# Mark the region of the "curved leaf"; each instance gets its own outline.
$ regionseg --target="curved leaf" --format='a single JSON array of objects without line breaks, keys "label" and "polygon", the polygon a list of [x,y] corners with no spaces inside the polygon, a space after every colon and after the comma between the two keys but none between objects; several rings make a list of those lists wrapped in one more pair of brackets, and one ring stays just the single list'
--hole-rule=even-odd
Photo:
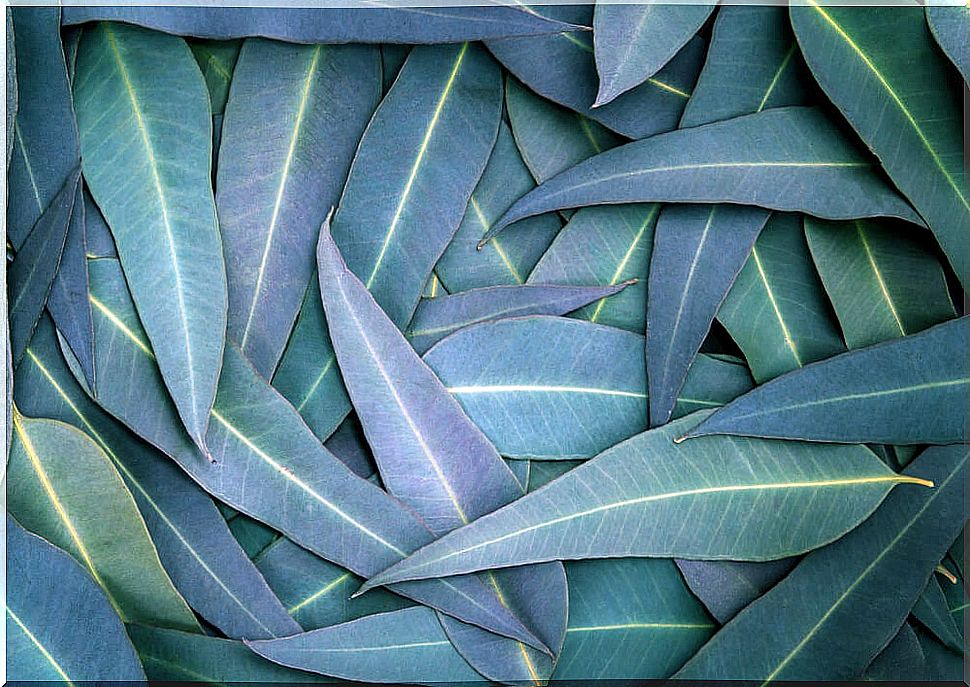
[{"label": "curved leaf", "polygon": [[[645,429],[647,401],[642,336],[617,329],[566,318],[535,316],[481,323],[464,329],[441,341],[426,354],[424,359],[503,456],[551,460],[587,458]],[[744,368],[701,356],[691,375],[697,377],[686,385],[677,405],[679,416],[700,408],[721,405],[751,387]]]},{"label": "curved leaf", "polygon": [[639,85],[655,74],[698,32],[714,9],[714,5],[695,4],[679,6],[656,4],[633,5],[598,3],[594,12],[593,32],[596,67],[599,78],[599,86],[594,107],[600,107],[612,101],[618,96]]},{"label": "curved leaf", "polygon": [[122,21],[165,32],[220,40],[256,36],[299,43],[321,44],[346,43],[451,43],[515,36],[529,36],[579,28],[515,8],[490,3],[482,7],[321,7],[312,9],[268,7],[195,7],[81,6],[65,8],[63,19],[65,26],[103,20]]},{"label": "curved leaf", "polygon": [[719,623],[725,624],[743,608],[763,594],[791,571],[797,562],[797,558],[786,558],[780,560],[754,563],[750,562],[687,560],[677,560],[676,564],[690,589],[702,602]]},{"label": "curved leaf", "polygon": [[377,48],[360,46],[302,46],[249,38],[241,48],[224,117],[216,199],[225,254],[229,297],[228,335],[264,377],[271,378],[284,349],[313,273],[313,256],[320,223],[337,202],[360,137],[380,97],[380,66]]},{"label": "curved leaf", "polygon": [[964,355],[970,335],[970,317],[961,317],[914,335],[842,354],[789,373],[751,391],[716,412],[690,432],[689,436],[726,433],[753,436],[795,438],[806,440],[857,443],[917,444],[962,442],[966,435],[964,402],[970,381],[970,363]]},{"label": "curved leaf", "polygon": [[[962,525],[963,489],[969,452],[962,446],[927,449],[905,473],[911,479],[932,480],[935,489],[900,489],[891,494],[871,518],[834,544],[809,554],[785,579],[728,623],[676,674],[677,679],[790,680],[849,680],[858,676],[899,629],[938,561]],[[782,611],[786,619],[782,626],[770,621]]]},{"label": "curved leaf", "polygon": [[680,130],[623,145],[590,158],[541,185],[515,203],[493,226],[487,238],[497,234],[511,223],[543,212],[587,205],[638,202],[727,202],[801,212],[834,219],[868,216],[891,216],[922,223],[910,207],[878,176],[869,160],[817,109],[793,107],[772,110],[689,129]]},{"label": "curved leaf", "polygon": [[912,237],[893,226],[865,220],[842,224],[805,218],[805,233],[812,256],[839,321],[848,346],[857,348],[920,331],[955,316],[944,273],[936,258],[917,237]]},{"label": "curved leaf", "polygon": [[[15,58],[19,70],[16,74],[16,119],[8,124],[8,136],[12,135],[12,152],[8,154],[7,235],[15,250],[19,250],[34,225],[68,181],[79,160],[78,135],[64,55],[60,37],[60,7],[17,7],[10,10],[13,31],[16,35]],[[8,82],[16,65],[12,63],[8,65]]]},{"label": "curved leaf", "polygon": [[912,615],[949,648],[958,652],[963,652],[963,638],[956,624],[941,586],[935,576],[931,576],[926,587],[915,603],[911,611]]},{"label": "curved leaf", "polygon": [[575,213],[534,268],[528,279],[528,284],[591,285],[611,286],[636,279],[621,293],[580,310],[573,316],[595,323],[618,327],[638,333],[645,331],[648,268],[654,240],[655,225],[661,206],[631,204],[627,205],[583,208]]},{"label": "curved leaf", "polygon": [[873,681],[891,681],[898,680],[903,675],[913,680],[925,680],[925,664],[926,660],[916,633],[909,622],[904,622],[898,633],[880,653],[876,656],[863,673],[862,679]]},{"label": "curved leaf", "polygon": [[413,49],[392,88],[379,107],[360,142],[339,207],[332,221],[333,236],[351,270],[360,278],[399,329],[408,323],[434,266],[456,232],[495,140],[501,115],[502,94],[500,69],[482,48],[468,44]]},{"label": "curved leaf", "polygon": [[29,533],[8,515],[6,526],[6,676],[12,681],[41,681],[71,684],[80,681],[145,680],[144,674],[123,625],[103,592],[71,557],[39,537]]},{"label": "curved leaf", "polygon": [[[899,483],[928,485],[923,479],[893,473],[877,457],[862,446],[823,446],[801,443],[719,437],[676,445],[672,440],[703,415],[698,414],[642,434],[620,444],[517,501],[431,543],[393,567],[368,580],[363,589],[392,582],[525,564],[546,560],[637,556],[748,560],[768,560],[797,554],[834,540],[866,518],[892,488]],[[720,524],[714,531],[709,528],[711,521]]]},{"label": "curved leaf", "polygon": [[[214,399],[225,338],[226,312],[225,268],[209,175],[211,160],[211,125],[206,88],[190,51],[182,39],[127,26],[101,23],[84,32],[78,50],[75,91],[85,179],[109,223],[132,294],[166,384],[191,438],[203,450],[209,411]],[[155,68],[162,59],[167,66],[163,71]]]},{"label": "curved leaf", "polygon": [[161,566],[157,553],[131,495],[107,456],[87,435],[69,425],[54,420],[25,418],[15,409],[13,417],[14,437],[8,468],[8,506],[10,513],[27,527],[66,550],[78,560],[105,591],[107,598],[123,620],[139,620],[192,631],[199,629],[195,618]]},{"label": "curved leaf", "polygon": [[5,11],[5,28],[6,32],[5,41],[6,75],[5,81],[6,95],[5,128],[6,136],[6,147],[5,168],[9,174],[11,159],[13,150],[15,133],[14,124],[19,105],[19,98],[16,69],[16,52],[11,11],[8,7]]},{"label": "curved leaf", "polygon": [[[703,61],[704,41],[698,38],[691,41],[657,74],[641,85],[606,105],[592,108],[596,99],[598,78],[595,64],[593,41],[589,35],[579,32],[567,32],[546,36],[486,42],[489,50],[511,73],[536,93],[587,117],[624,136],[632,138],[644,138],[676,127]],[[590,24],[592,19],[592,5],[543,5],[534,10],[543,16],[573,23]]]},{"label": "curved leaf", "polygon": [[957,6],[948,7],[940,6],[926,6],[926,17],[931,31],[936,41],[960,72],[963,77],[964,81],[970,81],[970,60],[965,49],[970,40],[970,8]]},{"label": "curved leaf", "polygon": [[801,220],[798,216],[776,214],[771,217],[752,248],[748,259],[717,312],[717,317],[741,349],[756,381],[760,383],[811,362],[839,354],[845,350],[806,244]]},{"label": "curved leaf", "polygon": [[82,185],[84,204],[85,232],[87,255],[90,259],[104,257],[117,258],[116,246],[106,221],[87,188]]},{"label": "curved leaf", "polygon": [[829,6],[825,1],[805,0],[806,5],[790,7],[791,20],[804,57],[823,90],[881,162],[888,175],[921,214],[934,233],[962,284],[970,288],[970,236],[965,229],[970,221],[970,202],[964,166],[960,90],[945,59],[937,51],[921,8],[854,8]]}]

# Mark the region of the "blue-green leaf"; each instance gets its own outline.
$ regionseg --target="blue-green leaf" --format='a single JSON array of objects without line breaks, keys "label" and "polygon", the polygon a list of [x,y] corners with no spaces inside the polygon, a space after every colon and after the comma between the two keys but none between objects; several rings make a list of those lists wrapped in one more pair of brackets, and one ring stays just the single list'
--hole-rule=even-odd
[{"label": "blue-green leaf", "polygon": [[235,66],[239,56],[242,41],[238,40],[217,41],[211,40],[190,40],[188,43],[204,77],[210,97],[210,109],[214,118],[224,113]]},{"label": "blue-green leaf", "polygon": [[909,621],[904,623],[897,634],[881,652],[876,656],[863,673],[862,679],[873,681],[897,681],[904,678],[908,680],[925,680],[925,658],[918,637]]},{"label": "blue-green leaf", "polygon": [[699,598],[714,617],[722,624],[727,622],[743,608],[766,592],[789,572],[797,562],[797,558],[786,558],[781,560],[757,563],[729,561],[678,560],[676,563],[692,592]]},{"label": "blue-green leaf", "polygon": [[939,581],[932,575],[922,593],[916,601],[911,611],[914,617],[935,635],[942,642],[949,648],[955,651],[963,651],[963,638],[956,624]]},{"label": "blue-green leaf", "polygon": [[961,7],[957,5],[948,7],[940,6],[926,6],[926,16],[930,29],[937,43],[943,50],[958,69],[963,77],[964,81],[970,82],[970,58],[967,54],[966,47],[970,41],[970,10],[965,6]]}]

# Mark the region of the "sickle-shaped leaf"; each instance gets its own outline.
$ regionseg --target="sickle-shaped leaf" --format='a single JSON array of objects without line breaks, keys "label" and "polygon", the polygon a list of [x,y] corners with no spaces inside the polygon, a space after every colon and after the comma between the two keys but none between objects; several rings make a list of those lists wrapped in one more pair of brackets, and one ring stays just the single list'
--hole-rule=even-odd
[{"label": "sickle-shaped leaf", "polygon": [[491,225],[517,199],[536,186],[533,179],[522,161],[508,126],[503,122],[500,126],[497,140],[483,175],[470,198],[458,231],[435,266],[435,273],[449,293],[453,293],[489,286],[522,284],[561,228],[561,223],[555,214],[549,214],[524,221],[499,242],[492,241],[480,251],[478,243]]},{"label": "sickle-shaped leaf", "polygon": [[506,106],[514,139],[523,161],[535,180],[541,183],[581,161],[593,155],[616,146],[621,142],[620,137],[593,120],[537,96],[512,76],[506,78]]},{"label": "sickle-shaped leaf", "polygon": [[16,50],[14,40],[14,33],[11,9],[6,9],[5,14],[5,25],[6,29],[5,52],[7,66],[5,83],[6,91],[6,110],[5,114],[6,136],[6,146],[5,169],[9,172],[15,137],[15,130],[14,125],[19,106],[19,96],[16,69]]},{"label": "sickle-shaped leaf", "polygon": [[865,447],[816,445],[802,443],[716,437],[707,438],[703,444],[673,444],[674,439],[705,414],[699,413],[629,439],[515,502],[433,542],[400,563],[369,580],[363,589],[398,581],[525,564],[544,560],[638,556],[749,560],[770,560],[804,552],[836,539],[868,516],[895,484],[929,484],[922,479],[893,473]]},{"label": "sickle-shaped leaf", "polygon": [[[598,82],[592,37],[582,32],[567,32],[547,36],[487,42],[488,48],[511,73],[536,93],[587,117],[622,135],[632,138],[642,138],[675,128],[685,106],[703,61],[704,41],[699,38],[690,41],[657,75],[609,104],[594,108]],[[533,10],[543,16],[573,23],[591,24],[593,9],[592,5],[542,5]]]},{"label": "sickle-shaped leaf", "polygon": [[451,43],[517,36],[530,36],[580,28],[516,8],[490,2],[481,7],[322,7],[313,9],[252,7],[229,8],[221,7],[180,7],[94,6],[65,8],[63,19],[65,26],[95,21],[122,21],[169,33],[222,40],[258,36],[291,42],[315,44],[354,43]]},{"label": "sickle-shaped leaf", "polygon": [[937,43],[947,55],[960,72],[964,80],[970,82],[970,58],[967,54],[966,47],[970,41],[970,8],[957,6],[948,7],[938,6],[927,6],[926,11],[927,22]]},{"label": "sickle-shaped leaf", "polygon": [[40,316],[44,309],[56,277],[71,222],[81,170],[77,167],[47,208],[21,246],[9,270],[9,319],[11,356],[14,364],[19,363]]},{"label": "sickle-shaped leaf", "polygon": [[[725,625],[675,677],[684,679],[781,680],[847,680],[858,676],[898,631],[936,565],[963,523],[963,486],[970,452],[962,446],[928,448],[907,471],[903,479],[931,480],[936,486],[932,489],[900,489],[891,494],[873,516],[841,540],[808,555],[784,580]],[[783,612],[784,625],[768,622]]]},{"label": "sickle-shaped leaf", "polygon": [[713,11],[714,5],[695,4],[680,6],[653,4],[638,5],[597,3],[594,13],[593,32],[596,67],[599,78],[599,86],[594,107],[600,107],[612,101],[618,96],[639,85],[658,72],[698,31]]},{"label": "sickle-shaped leaf", "polygon": [[7,155],[10,161],[7,204],[7,235],[15,250],[19,250],[31,229],[68,180],[79,161],[78,136],[66,65],[60,37],[60,7],[19,7],[11,9],[13,30],[16,34],[16,59],[20,74],[16,75],[13,64],[8,65],[8,82],[12,75],[16,78],[17,105],[15,121],[7,123],[8,136],[12,135],[12,153]]},{"label": "sickle-shaped leaf", "polygon": [[726,623],[743,608],[759,597],[790,572],[797,562],[797,558],[787,558],[781,560],[756,563],[729,561],[677,560],[676,564],[691,590],[720,623]]},{"label": "sickle-shaped leaf", "polygon": [[233,76],[232,87],[225,115],[218,171],[216,200],[224,245],[229,293],[228,334],[263,376],[270,379],[279,361],[313,273],[313,256],[319,227],[325,215],[337,202],[359,139],[380,97],[380,66],[377,48],[360,46],[300,46],[252,38],[244,43]]},{"label": "sickle-shaped leaf", "polygon": [[650,426],[662,425],[669,420],[689,370],[709,330],[717,310],[742,267],[770,213],[762,209],[727,205],[682,205],[664,208],[656,225],[647,294],[646,357],[649,386]]},{"label": "sickle-shaped leaf", "polygon": [[235,66],[238,59],[242,43],[240,40],[221,41],[205,40],[190,40],[188,43],[204,77],[210,98],[210,109],[213,116],[223,114],[227,100]]},{"label": "sickle-shaped leaf", "polygon": [[128,625],[126,629],[134,644],[149,679],[170,682],[195,682],[215,685],[234,682],[274,684],[321,682],[318,676],[309,673],[287,669],[261,658],[248,649],[242,642],[142,625]]},{"label": "sickle-shaped leaf", "polygon": [[[441,535],[509,503],[522,494],[521,486],[495,449],[381,309],[362,283],[346,266],[324,222],[317,250],[321,293],[343,377],[388,492],[410,507],[436,535]],[[536,634],[554,654],[561,644],[565,627],[566,581],[560,564],[494,574],[489,579],[503,603],[519,615],[523,609],[533,621]],[[547,679],[552,671],[553,660],[518,642],[498,642],[478,629],[444,618],[441,623],[461,654],[477,669],[492,680]]]},{"label": "sickle-shaped leaf", "polygon": [[942,642],[954,651],[962,652],[964,642],[950,609],[940,583],[935,576],[931,576],[926,587],[915,603],[911,611],[912,615],[938,638]]},{"label": "sickle-shaped leaf", "polygon": [[439,297],[422,299],[406,333],[411,344],[419,354],[423,354],[436,343],[458,329],[487,321],[532,315],[564,315],[591,303],[618,293],[629,286],[631,282],[624,282],[616,286],[586,287],[528,285],[518,286],[492,286]]},{"label": "sickle-shaped leaf", "polygon": [[636,202],[727,202],[803,212],[832,219],[878,216],[898,217],[921,224],[915,212],[878,175],[867,157],[847,140],[823,113],[813,108],[792,107],[776,109],[698,127],[676,131],[617,147],[576,165],[543,184],[516,202],[493,227],[486,239],[520,219],[555,210],[588,205]]},{"label": "sickle-shaped leaf", "polygon": [[100,210],[82,182],[82,193],[84,202],[85,233],[87,257],[92,258],[108,257],[117,258],[117,253],[115,244],[109,228]]},{"label": "sickle-shaped leaf", "polygon": [[780,7],[758,6],[723,6],[718,10],[706,62],[682,117],[680,128],[692,127],[779,107],[809,104],[812,98],[805,86],[811,79],[799,54],[785,9]]},{"label": "sickle-shaped leaf", "polygon": [[920,680],[925,679],[925,658],[916,633],[909,622],[904,622],[899,631],[889,643],[873,660],[865,670],[861,679],[872,681],[891,681],[898,680],[901,675],[905,675],[912,680]]},{"label": "sickle-shaped leaf", "polygon": [[800,216],[787,214],[775,214],[769,220],[752,249],[749,257],[717,312],[717,317],[743,352],[754,377],[760,383],[814,361],[836,355],[845,350],[807,247]]},{"label": "sickle-shaped leaf", "polygon": [[[280,531],[311,551],[362,575],[369,575],[433,538],[429,531],[404,506],[373,484],[357,476],[325,449],[302,421],[293,407],[259,376],[234,345],[227,348],[217,402],[209,432],[215,464],[207,463],[179,425],[174,407],[166,398],[153,352],[139,322],[117,261],[102,259],[91,262],[92,294],[96,301],[95,338],[97,360],[111,360],[100,381],[97,401],[136,433],[175,460],[204,489],[228,505]],[[476,578],[459,578],[405,586],[395,591],[493,631],[541,645]]]},{"label": "sickle-shaped leaf", "polygon": [[[85,179],[108,221],[135,302],[165,381],[190,436],[203,450],[205,433],[216,389],[225,337],[226,313],[226,275],[210,180],[211,126],[206,88],[190,50],[182,39],[129,26],[103,23],[84,31],[79,47],[75,88]],[[157,70],[158,61],[165,60],[166,69]]]},{"label": "sickle-shaped leaf", "polygon": [[72,377],[59,354],[53,328],[48,320],[44,320],[32,339],[24,362],[17,370],[16,382],[18,403],[24,412],[66,422],[89,434],[111,460],[129,488],[158,549],[160,559],[179,590],[193,608],[229,636],[263,637],[284,636],[301,630],[290,618],[231,536],[222,518],[210,499],[166,458],[133,437],[91,402]]},{"label": "sickle-shaped leaf", "polygon": [[837,223],[805,218],[805,233],[812,255],[849,347],[857,348],[917,332],[955,316],[944,273],[936,258],[918,238],[890,225],[864,220],[847,223]]},{"label": "sickle-shaped leaf", "polygon": [[688,435],[727,434],[852,443],[918,444],[962,442],[966,435],[964,402],[970,382],[970,363],[964,354],[970,335],[970,317],[962,317],[936,326],[921,333],[842,354],[784,375],[747,393],[716,412],[691,431]]},{"label": "sickle-shaped leaf", "polygon": [[245,642],[247,646],[261,656],[281,665],[349,680],[384,683],[443,683],[480,682],[481,678],[453,647],[433,611],[422,606],[363,617],[346,623],[278,640]]},{"label": "sickle-shaped leaf", "polygon": [[8,507],[11,514],[30,529],[71,553],[105,591],[111,604],[124,620],[139,620],[198,632],[195,618],[161,566],[158,555],[130,493],[106,455],[87,435],[69,425],[54,420],[26,418],[15,409],[13,414],[14,436],[8,467]]},{"label": "sickle-shaped leaf", "polygon": [[332,224],[333,235],[351,270],[361,279],[398,328],[408,323],[434,266],[456,232],[495,140],[501,115],[502,91],[500,69],[481,47],[465,43],[457,46],[414,48],[394,85],[382,102],[363,136]]},{"label": "sickle-shaped leaf", "polygon": [[555,680],[641,680],[667,678],[688,659],[715,630],[715,625],[685,587],[671,561],[654,559],[582,560],[566,564],[570,598],[570,613],[565,645],[554,675]]},{"label": "sickle-shaped leaf", "polygon": [[[463,329],[440,342],[424,358],[474,421],[504,456],[559,460],[587,458],[645,429],[647,401],[642,336],[626,331],[566,318],[532,316],[484,323]],[[719,406],[750,388],[750,380],[743,368],[702,355],[678,402],[679,416],[700,408]]]},{"label": "sickle-shaped leaf", "polygon": [[117,614],[100,588],[69,555],[39,537],[29,533],[8,515],[6,525],[6,674],[9,680],[73,684],[82,681],[143,681],[145,677],[131,643]]},{"label": "sickle-shaped leaf", "polygon": [[883,8],[871,10],[860,8],[833,7],[823,0],[804,0],[804,4],[790,7],[791,21],[805,59],[823,90],[881,162],[888,175],[921,214],[934,233],[962,284],[970,288],[970,238],[966,229],[970,220],[970,201],[964,167],[962,117],[958,85],[945,58],[938,53],[921,8]]},{"label": "sickle-shaped leaf", "polygon": [[654,240],[655,226],[660,209],[658,205],[629,204],[617,206],[583,208],[574,214],[535,267],[528,280],[530,284],[588,285],[595,284],[610,286],[636,279],[636,283],[630,285],[620,294],[593,304],[577,312],[574,316],[595,323],[617,327],[640,333],[645,330],[648,268]]}]

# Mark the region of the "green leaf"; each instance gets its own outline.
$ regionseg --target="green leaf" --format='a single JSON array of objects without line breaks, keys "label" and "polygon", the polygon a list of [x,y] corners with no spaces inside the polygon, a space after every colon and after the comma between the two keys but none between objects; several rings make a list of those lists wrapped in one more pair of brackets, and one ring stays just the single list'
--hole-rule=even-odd
[{"label": "green leaf", "polygon": [[970,236],[965,229],[970,221],[970,210],[963,154],[963,135],[959,85],[946,61],[937,51],[922,8],[855,8],[830,6],[826,1],[805,0],[806,5],[790,7],[791,20],[804,57],[823,90],[879,159],[890,178],[927,221],[963,286],[970,287]]},{"label": "green leaf", "polygon": [[716,627],[685,587],[673,563],[668,560],[647,559],[582,560],[566,564],[570,598],[570,613],[565,645],[554,675],[555,680],[639,680],[667,678],[678,668],[710,637]]},{"label": "green leaf", "polygon": [[7,515],[6,530],[6,676],[13,681],[31,681],[72,684],[83,681],[143,681],[145,677],[130,641],[118,616],[104,593],[70,556],[41,538],[27,532],[12,518]]},{"label": "green leaf", "polygon": [[612,101],[618,96],[639,85],[655,74],[698,32],[714,9],[714,5],[695,4],[680,6],[653,4],[642,5],[606,3],[595,6],[593,29],[595,60],[600,83],[594,107],[600,107]]},{"label": "green leaf", "polygon": [[417,579],[551,560],[636,556],[747,560],[768,560],[794,555],[833,541],[865,519],[896,484],[928,484],[918,477],[896,475],[863,446],[818,446],[804,443],[717,437],[674,445],[673,440],[704,415],[697,414],[633,437],[605,452],[535,492],[429,544],[395,566],[368,580],[363,589],[407,579]]},{"label": "green leaf", "polygon": [[213,115],[222,115],[225,109],[234,70],[242,44],[241,40],[218,41],[216,40],[188,40],[189,46],[202,72],[210,98],[210,110]]},{"label": "green leaf", "polygon": [[105,591],[109,601],[124,621],[137,620],[192,631],[200,631],[195,618],[162,567],[158,555],[132,497],[107,455],[86,434],[57,420],[24,418],[15,408],[13,419],[14,437],[8,468],[8,507],[11,514],[27,527],[73,555]]},{"label": "green leaf", "polygon": [[805,218],[805,233],[814,261],[835,311],[849,348],[857,348],[917,332],[955,316],[944,273],[936,257],[917,236],[912,236],[905,228],[864,220],[847,223],[829,222]]},{"label": "green leaf", "polygon": [[[935,483],[935,489],[901,489],[894,491],[872,517],[836,543],[808,555],[784,580],[725,625],[676,675],[677,679],[788,680],[847,680],[857,678],[900,628],[935,566],[962,525],[963,489],[969,452],[963,446],[928,448],[900,478]],[[780,613],[786,622],[776,623]]]},{"label": "green leaf", "polygon": [[303,46],[249,38],[240,51],[224,119],[216,198],[226,261],[229,303],[227,333],[264,377],[271,378],[282,355],[313,273],[315,245],[321,222],[339,198],[359,140],[380,98],[380,66],[378,49],[364,46]]},{"label": "green leaf", "polygon": [[904,678],[910,680],[925,680],[925,658],[916,633],[909,622],[905,622],[896,635],[889,643],[873,660],[865,670],[861,678],[870,681],[898,681]]},{"label": "green leaf", "polygon": [[715,412],[688,435],[729,434],[851,443],[923,444],[932,443],[945,444],[963,442],[966,433],[964,400],[970,380],[970,361],[963,355],[970,332],[970,317],[963,317],[936,326],[921,333],[842,354],[792,372],[754,389]]},{"label": "green leaf", "polygon": [[[458,331],[429,350],[424,359],[503,456],[551,460],[587,458],[647,428],[646,419],[647,397],[642,336],[618,329],[565,318],[534,316],[481,323]],[[750,388],[750,381],[743,367],[701,356],[678,400],[678,415],[723,404]]]},{"label": "green leaf", "polygon": [[928,629],[942,642],[949,648],[959,652],[963,651],[963,638],[952,614],[939,581],[933,575],[912,608],[912,615]]},{"label": "green leaf", "polygon": [[209,174],[211,162],[211,125],[206,88],[192,54],[182,39],[125,25],[101,23],[84,32],[78,50],[75,96],[85,179],[109,224],[135,302],[164,379],[192,440],[204,450],[206,429],[216,389],[225,337],[226,315],[226,280],[222,249]]},{"label": "green leaf", "polygon": [[382,102],[363,136],[337,211],[332,222],[333,236],[351,270],[360,278],[399,329],[409,322],[434,265],[456,232],[495,141],[501,114],[502,91],[500,69],[480,46],[464,44],[454,46],[422,47],[412,50],[395,84]]},{"label": "green leaf", "polygon": [[943,50],[958,69],[963,77],[964,81],[970,81],[970,58],[967,54],[966,47],[970,40],[970,8],[957,6],[926,6],[926,17],[931,31],[937,43]]},{"label": "green leaf", "polygon": [[756,381],[760,383],[809,363],[841,353],[845,348],[835,323],[829,313],[830,309],[807,247],[799,216],[775,214],[768,222],[755,244],[748,259],[718,311],[717,317],[741,349]]}]

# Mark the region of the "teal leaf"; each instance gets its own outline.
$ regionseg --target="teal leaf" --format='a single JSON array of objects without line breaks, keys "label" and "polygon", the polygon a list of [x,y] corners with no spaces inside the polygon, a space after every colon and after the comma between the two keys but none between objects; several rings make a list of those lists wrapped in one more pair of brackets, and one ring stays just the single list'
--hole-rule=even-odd
[{"label": "teal leaf", "polygon": [[[129,26],[101,23],[84,32],[78,49],[77,76],[74,84],[85,179],[109,223],[131,291],[166,385],[191,438],[202,448],[217,383],[225,338],[226,312],[225,268],[210,179],[211,151],[211,125],[206,88],[192,54],[182,39]],[[163,59],[167,69],[156,69]]]},{"label": "teal leaf", "polygon": [[[706,438],[705,443],[674,444],[672,440],[698,420],[700,413],[632,437],[519,500],[431,543],[402,562],[368,580],[363,589],[399,581],[526,564],[545,560],[639,556],[747,560],[770,560],[798,554],[835,540],[867,517],[896,484],[928,484],[920,478],[895,474],[863,446],[835,446],[747,439]],[[710,522],[720,523],[711,531]]]},{"label": "teal leaf", "polygon": [[6,676],[13,681],[43,681],[70,685],[77,682],[120,680],[143,681],[145,677],[131,643],[117,614],[100,588],[69,555],[39,537],[27,532],[9,515],[6,524]]},{"label": "teal leaf", "polygon": [[100,209],[95,202],[87,188],[82,184],[84,202],[85,234],[87,257],[92,258],[106,257],[117,258],[117,252],[113,237]]},{"label": "teal leaf", "polygon": [[830,6],[826,1],[805,0],[805,5],[790,7],[791,19],[801,50],[819,85],[878,159],[890,178],[926,220],[964,287],[970,286],[970,241],[966,228],[970,220],[970,202],[964,166],[962,116],[959,83],[944,57],[938,53],[921,7],[868,9]]},{"label": "teal leaf", "polygon": [[865,670],[861,678],[870,681],[897,681],[901,679],[914,680],[925,680],[925,657],[916,633],[909,622],[905,622],[894,637],[889,643],[873,660]]},{"label": "teal leaf", "polygon": [[750,255],[717,313],[717,317],[741,349],[756,381],[760,383],[809,363],[841,353],[845,348],[808,250],[800,216],[787,214],[776,214],[771,217],[751,250]]},{"label": "teal leaf", "polygon": [[[588,458],[646,428],[647,397],[644,364],[644,338],[638,334],[577,320],[544,316],[534,316],[481,323],[458,331],[429,350],[424,359],[503,456],[551,460]],[[700,408],[719,406],[750,388],[750,379],[742,368],[704,356],[698,359],[696,379],[687,383],[678,401],[679,416]]]},{"label": "teal leaf", "polygon": [[647,280],[659,205],[629,204],[625,205],[582,208],[575,213],[534,268],[526,283],[581,286],[586,285],[612,286],[637,279],[621,293],[595,303],[576,312],[574,317],[643,334],[646,324]]},{"label": "teal leaf", "polygon": [[566,564],[570,598],[570,613],[565,645],[554,675],[555,680],[641,680],[666,678],[681,666],[713,633],[716,626],[686,589],[671,560],[630,559],[577,561]]},{"label": "teal leaf", "polygon": [[939,581],[933,574],[912,609],[912,615],[938,638],[941,642],[954,651],[962,652],[964,644],[963,638],[952,614]]},{"label": "teal leaf", "polygon": [[936,257],[920,238],[905,228],[864,220],[843,224],[805,218],[805,233],[813,259],[839,321],[849,348],[857,348],[917,332],[956,316],[944,273]]},{"label": "teal leaf", "polygon": [[922,679],[929,681],[953,681],[958,682],[963,680],[965,665],[965,654],[953,652],[935,639],[932,634],[919,627],[914,627],[925,659],[925,672]]},{"label": "teal leaf", "polygon": [[382,95],[386,95],[396,79],[405,61],[411,50],[411,46],[407,45],[386,44],[380,46],[382,69]]},{"label": "teal leaf", "polygon": [[[859,676],[899,629],[945,550],[962,525],[963,489],[969,452],[962,446],[928,448],[900,478],[933,482],[934,489],[896,489],[868,520],[834,544],[810,553],[785,579],[726,624],[676,675],[677,679],[788,680],[848,680]],[[780,613],[784,613],[784,625],[775,622]]]},{"label": "teal leaf", "polygon": [[950,7],[938,6],[926,6],[926,16],[929,27],[936,41],[960,72],[964,80],[970,82],[970,58],[967,54],[966,47],[970,40],[970,9],[956,5]]},{"label": "teal leaf", "polygon": [[202,72],[210,98],[210,110],[213,116],[222,115],[226,105],[234,70],[240,51],[242,41],[238,40],[221,41],[207,40],[189,40],[188,44]]},{"label": "teal leaf", "polygon": [[867,157],[847,140],[823,113],[813,108],[792,107],[775,109],[725,121],[663,134],[614,148],[584,161],[544,183],[520,199],[493,226],[488,239],[512,223],[544,212],[588,205],[639,202],[729,202],[786,211],[799,211],[830,219],[882,216],[897,217],[922,224],[915,212],[880,177]]},{"label": "teal leaf", "polygon": [[777,561],[759,562],[677,560],[676,564],[690,589],[702,602],[719,623],[725,624],[743,608],[766,592],[788,573],[797,562],[797,558],[786,558]]},{"label": "teal leaf", "polygon": [[12,13],[10,9],[5,9],[5,16],[6,37],[5,44],[5,54],[7,67],[5,83],[6,93],[5,129],[6,133],[6,146],[5,169],[9,172],[15,137],[14,123],[19,106],[19,96],[16,69],[16,52],[12,19]]},{"label": "teal leaf", "polygon": [[351,469],[354,473],[363,478],[368,479],[377,472],[372,453],[366,441],[359,419],[352,414],[345,419],[324,444],[337,458]]},{"label": "teal leaf", "polygon": [[782,376],[751,391],[720,409],[691,431],[688,435],[729,434],[851,443],[924,444],[931,443],[942,444],[962,442],[965,437],[964,401],[970,380],[970,363],[963,354],[970,334],[970,317],[963,317],[933,327],[921,333],[849,352],[810,365]]},{"label": "teal leaf", "polygon": [[364,46],[303,46],[249,38],[241,48],[225,113],[217,180],[216,200],[226,262],[228,289],[228,335],[264,377],[271,378],[282,355],[313,273],[313,256],[320,223],[337,202],[362,133],[380,97],[380,69],[378,49]]},{"label": "teal leaf", "polygon": [[697,33],[714,10],[714,5],[693,4],[680,6],[657,4],[642,5],[598,3],[595,8],[593,25],[594,49],[599,86],[594,107],[601,107],[653,76]]},{"label": "teal leaf", "polygon": [[501,113],[502,93],[500,69],[482,48],[468,44],[413,49],[392,88],[379,107],[363,136],[332,224],[333,236],[351,270],[360,278],[399,329],[405,326],[411,317],[434,266],[457,230],[496,138]]}]

